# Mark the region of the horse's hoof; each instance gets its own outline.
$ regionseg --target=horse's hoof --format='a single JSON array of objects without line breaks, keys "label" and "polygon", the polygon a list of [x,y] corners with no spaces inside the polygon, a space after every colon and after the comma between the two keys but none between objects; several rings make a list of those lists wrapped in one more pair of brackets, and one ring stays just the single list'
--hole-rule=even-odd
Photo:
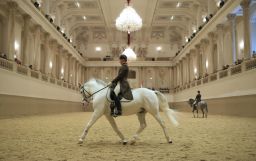
[{"label": "horse's hoof", "polygon": [[79,139],[78,144],[82,144],[83,142],[83,140],[81,139]]},{"label": "horse's hoof", "polygon": [[135,145],[136,141],[135,140],[131,140],[130,143],[130,145]]},{"label": "horse's hoof", "polygon": [[173,143],[172,140],[169,140],[168,143],[171,144]]}]

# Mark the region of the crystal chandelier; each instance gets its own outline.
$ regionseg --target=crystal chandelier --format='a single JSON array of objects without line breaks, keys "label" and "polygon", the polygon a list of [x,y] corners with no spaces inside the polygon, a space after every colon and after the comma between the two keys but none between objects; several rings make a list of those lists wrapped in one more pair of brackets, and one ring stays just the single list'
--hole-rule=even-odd
[{"label": "crystal chandelier", "polygon": [[127,0],[127,4],[128,4],[123,11],[122,11],[120,15],[116,20],[116,26],[118,30],[127,32],[127,37],[128,41],[127,45],[128,45],[127,47],[122,54],[126,55],[129,61],[130,60],[136,60],[137,57],[134,51],[131,49],[130,44],[130,33],[138,30],[141,29],[142,25],[142,20],[135,10],[129,4],[130,4],[130,0]]},{"label": "crystal chandelier", "polygon": [[124,51],[122,54],[126,55],[129,61],[130,60],[131,61],[136,60],[137,57],[133,50],[128,46]]},{"label": "crystal chandelier", "polygon": [[142,25],[142,21],[141,17],[140,17],[132,6],[130,6],[130,0],[127,0],[127,4],[128,4],[122,11],[119,16],[116,20],[116,25],[117,29],[121,31],[130,32],[137,31],[137,30],[141,29]]}]

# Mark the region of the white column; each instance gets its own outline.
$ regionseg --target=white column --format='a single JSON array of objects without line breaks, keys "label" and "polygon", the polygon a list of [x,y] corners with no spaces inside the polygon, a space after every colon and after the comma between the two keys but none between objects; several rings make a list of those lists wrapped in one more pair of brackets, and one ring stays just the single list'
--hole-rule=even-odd
[{"label": "white column", "polygon": [[196,49],[192,49],[191,52],[191,56],[193,61],[192,66],[193,66],[192,69],[192,80],[193,80],[198,77],[198,71],[197,56],[197,50]]},{"label": "white column", "polygon": [[45,62],[45,73],[48,74],[50,73],[49,62],[50,64],[50,49],[49,45],[50,41],[50,36],[47,32],[47,34],[45,34],[45,58],[46,56],[45,60],[46,64]]},{"label": "white column", "polygon": [[29,48],[29,27],[31,19],[31,16],[29,15],[24,15],[23,17],[24,21],[24,25],[23,29],[22,40],[23,41],[22,44],[23,45],[22,50],[22,61],[25,66],[29,66],[29,55],[30,57],[29,51],[30,53]]},{"label": "white column", "polygon": [[72,66],[72,57],[70,53],[68,56],[68,77],[67,75],[68,80],[67,78],[68,83],[72,83],[71,79],[72,80],[71,78],[72,70],[72,68],[71,70]]},{"label": "white column", "polygon": [[194,49],[192,49],[191,51],[190,49],[189,57],[190,61],[189,68],[190,78],[190,82],[193,81],[194,77],[194,70],[193,61],[194,53]]},{"label": "white column", "polygon": [[176,66],[177,68],[177,86],[180,86],[181,85],[180,76],[180,62],[178,62]]},{"label": "white column", "polygon": [[217,26],[217,32],[218,36],[217,47],[218,52],[217,50],[217,57],[218,61],[217,62],[218,70],[222,70],[224,63],[223,47],[224,39],[223,26],[224,25],[220,24],[218,25]]},{"label": "white column", "polygon": [[201,41],[202,58],[201,62],[202,60],[202,74],[205,75],[203,74],[207,73],[206,64],[206,58],[207,52],[206,54],[207,51],[206,50],[209,43],[208,44],[208,40],[204,39]]},{"label": "white column", "polygon": [[184,85],[183,84],[183,63],[182,58],[179,63],[179,72],[180,78],[179,76],[180,81],[179,79],[180,82],[180,86]]},{"label": "white column", "polygon": [[15,17],[17,10],[17,4],[14,2],[9,2],[8,3],[7,2],[9,11],[8,16],[8,39],[7,37],[8,41],[8,59],[13,60],[14,60],[15,48],[14,49],[15,37]]},{"label": "white column", "polygon": [[214,34],[215,33],[211,32],[209,33],[208,34],[209,41],[208,50],[209,52],[207,54],[208,64],[208,68],[207,70],[209,74],[213,73],[214,72],[213,63],[214,65],[213,60],[214,60],[213,57],[213,46],[214,38]]},{"label": "white column", "polygon": [[35,29],[35,65],[34,63],[35,70],[36,70],[40,71],[41,55],[41,28],[40,26],[36,26]]},{"label": "white column", "polygon": [[195,64],[197,65],[195,65],[197,72],[196,71],[197,79],[200,75],[201,77],[201,67],[200,63],[201,65],[200,58],[200,45],[196,45],[195,56]]},{"label": "white column", "polygon": [[177,71],[177,64],[174,64],[173,68],[174,66],[174,87],[177,87],[177,76],[178,78]]},{"label": "white column", "polygon": [[187,61],[187,69],[186,67],[187,71],[187,83],[190,83],[191,79],[190,78],[191,73],[190,75],[190,66],[191,62],[190,57],[190,53],[188,53],[186,57]]},{"label": "white column", "polygon": [[241,4],[241,5],[243,9],[243,18],[244,34],[244,58],[246,59],[250,58],[251,52],[251,44],[250,39],[251,41],[250,34],[250,9],[249,11],[250,5],[250,0],[243,0]]},{"label": "white column", "polygon": [[75,85],[75,80],[76,74],[75,73],[76,71],[75,67],[76,63],[76,58],[73,57],[72,62],[72,84]]},{"label": "white column", "polygon": [[228,59],[229,57],[229,64],[232,64],[236,59],[236,53],[237,49],[236,40],[236,25],[235,21],[236,15],[234,14],[228,14],[227,17],[229,22],[231,35],[231,40],[232,42],[230,48],[231,46],[231,53],[227,53],[229,54]]},{"label": "white column", "polygon": [[174,69],[175,68],[171,67],[169,69],[170,76],[169,78],[170,82],[169,87],[171,90],[174,86],[174,75],[173,77],[174,73]]},{"label": "white column", "polygon": [[185,56],[183,59],[183,84],[186,84],[187,82],[187,61]]},{"label": "white column", "polygon": [[56,66],[57,62],[56,56],[57,54],[57,43],[55,40],[51,42],[52,44],[51,60],[52,63],[51,76],[55,78],[57,77],[56,73],[56,69],[57,65]]}]

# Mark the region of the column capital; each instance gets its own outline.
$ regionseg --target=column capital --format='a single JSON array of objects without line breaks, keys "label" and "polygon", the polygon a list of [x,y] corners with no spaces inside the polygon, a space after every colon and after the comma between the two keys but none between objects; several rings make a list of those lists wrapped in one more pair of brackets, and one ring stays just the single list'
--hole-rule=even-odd
[{"label": "column capital", "polygon": [[24,21],[28,21],[31,20],[31,16],[27,14],[23,14],[22,16],[24,20]]},{"label": "column capital", "polygon": [[193,8],[196,9],[200,8],[199,7],[199,4],[193,4]]},{"label": "column capital", "polygon": [[58,44],[57,43],[57,47],[59,50],[63,50],[61,49],[65,50],[64,49],[62,45]]},{"label": "column capital", "polygon": [[44,35],[45,39],[46,42],[50,40],[50,35],[47,31]]},{"label": "column capital", "polygon": [[40,32],[42,28],[40,25],[35,25],[34,28],[35,32]]},{"label": "column capital", "polygon": [[231,21],[235,19],[236,18],[236,14],[228,14],[227,17],[228,20]]},{"label": "column capital", "polygon": [[243,1],[239,4],[241,5],[243,9],[248,9],[250,5],[251,1],[252,0],[241,0]]},{"label": "column capital", "polygon": [[212,39],[214,38],[215,34],[214,32],[209,32],[208,35],[209,38]]},{"label": "column capital", "polygon": [[209,40],[207,39],[202,39],[201,41],[201,45],[203,48],[207,47],[205,46],[209,44]]},{"label": "column capital", "polygon": [[8,1],[7,4],[9,11],[13,11],[17,9],[18,8],[18,4],[17,3],[12,1]]},{"label": "column capital", "polygon": [[196,44],[195,46],[197,50],[200,50],[200,44]]},{"label": "column capital", "polygon": [[190,52],[192,55],[195,51],[195,49],[190,49],[189,53]]},{"label": "column capital", "polygon": [[219,24],[216,26],[218,31],[223,31],[224,27],[224,25],[223,24]]}]

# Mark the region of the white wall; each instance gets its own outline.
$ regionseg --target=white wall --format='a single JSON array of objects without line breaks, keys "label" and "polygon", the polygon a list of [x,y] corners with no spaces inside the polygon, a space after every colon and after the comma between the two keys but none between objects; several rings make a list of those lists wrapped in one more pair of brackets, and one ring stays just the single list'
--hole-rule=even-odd
[{"label": "white wall", "polygon": [[82,98],[81,94],[77,91],[58,86],[59,85],[49,83],[39,80],[18,74],[2,69],[0,69],[0,94],[19,96],[31,97],[49,99],[58,100],[62,100],[76,102],[81,102]]}]

